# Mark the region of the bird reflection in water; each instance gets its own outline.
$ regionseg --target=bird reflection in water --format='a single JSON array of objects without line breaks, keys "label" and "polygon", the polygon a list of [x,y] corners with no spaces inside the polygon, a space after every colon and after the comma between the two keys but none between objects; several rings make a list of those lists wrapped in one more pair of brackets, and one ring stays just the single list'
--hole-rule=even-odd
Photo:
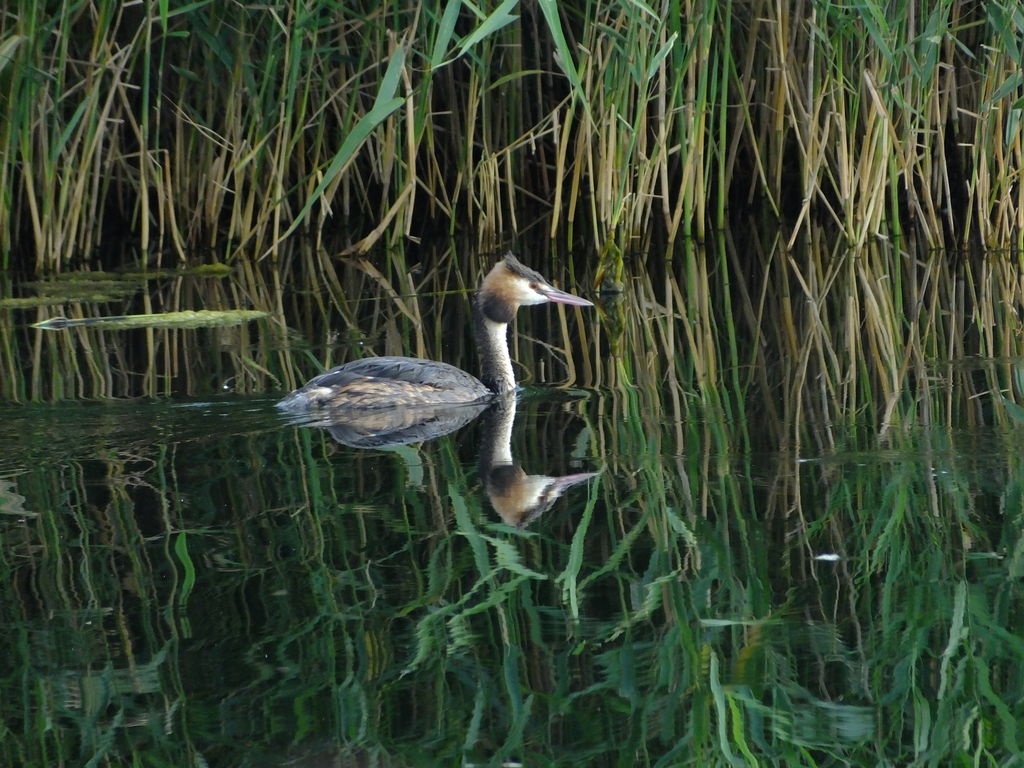
[{"label": "bird reflection in water", "polygon": [[346,409],[339,411],[324,411],[291,418],[290,423],[323,428],[339,443],[356,448],[379,448],[425,442],[456,431],[474,420],[490,406],[490,401],[485,402],[450,405],[428,405],[416,406],[396,405],[392,407],[363,410],[355,409]]},{"label": "bird reflection in water", "polygon": [[328,414],[321,414],[318,419],[301,422],[306,426],[322,427],[338,442],[356,448],[384,448],[428,440],[450,432],[466,424],[484,411],[478,465],[484,490],[496,512],[506,524],[521,528],[526,527],[549,509],[569,488],[597,476],[599,472],[584,472],[560,476],[528,475],[513,458],[512,437],[517,405],[516,393],[509,392],[497,396],[490,402],[468,406],[447,406],[388,409],[390,413],[378,413],[375,420],[368,416],[363,420],[332,423]]},{"label": "bird reflection in water", "polygon": [[486,413],[479,457],[479,468],[485,491],[493,507],[505,523],[523,529],[547,511],[564,492],[573,486],[595,477],[598,472],[584,472],[560,476],[528,475],[514,459],[512,454],[511,439],[516,410],[516,397],[511,393],[498,398]]}]

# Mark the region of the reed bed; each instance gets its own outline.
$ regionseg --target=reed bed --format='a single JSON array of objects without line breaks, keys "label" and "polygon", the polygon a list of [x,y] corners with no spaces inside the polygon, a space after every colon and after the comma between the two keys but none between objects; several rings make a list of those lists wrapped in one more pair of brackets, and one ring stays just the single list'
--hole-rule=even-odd
[{"label": "reed bed", "polygon": [[105,0],[44,6],[25,1],[0,14],[0,147],[0,250],[8,269],[54,272],[83,257],[109,261],[109,244],[131,239],[151,263],[277,254],[286,236],[299,233],[335,252],[363,253],[374,244],[393,245],[458,231],[489,247],[544,216],[549,236],[566,244],[580,235],[625,249],[653,232],[701,237],[750,211],[777,218],[796,239],[815,221],[831,221],[854,246],[914,228],[929,245],[1020,247],[1022,234],[1021,17],[1012,0],[877,4],[628,2],[462,4],[288,4],[282,6],[126,4]]}]

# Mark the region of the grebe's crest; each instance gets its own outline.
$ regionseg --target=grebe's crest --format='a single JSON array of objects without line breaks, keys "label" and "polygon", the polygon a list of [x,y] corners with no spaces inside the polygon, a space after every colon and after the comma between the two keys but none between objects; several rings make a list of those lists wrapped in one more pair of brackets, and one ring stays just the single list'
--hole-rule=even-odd
[{"label": "grebe's crest", "polygon": [[542,284],[547,284],[547,281],[537,272],[529,268],[523,264],[510,251],[505,254],[502,262],[509,271],[522,278],[530,282]]}]

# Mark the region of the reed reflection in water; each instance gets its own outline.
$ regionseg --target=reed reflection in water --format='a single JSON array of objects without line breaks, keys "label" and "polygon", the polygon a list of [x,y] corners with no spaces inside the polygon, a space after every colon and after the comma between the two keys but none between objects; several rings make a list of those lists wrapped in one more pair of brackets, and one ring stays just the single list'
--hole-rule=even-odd
[{"label": "reed reflection in water", "polygon": [[[592,317],[542,312],[520,318],[514,359],[549,385],[545,397],[520,399],[513,421],[487,422],[492,411],[445,437],[389,450],[348,448],[321,430],[282,424],[269,398],[101,405],[5,406],[0,421],[0,619],[10,640],[2,671],[0,763],[263,764],[324,756],[381,765],[494,764],[515,758],[529,765],[690,765],[1005,764],[1017,756],[1024,695],[1021,594],[1022,479],[1020,277],[997,257],[965,262],[877,247],[852,254],[822,239],[792,253],[753,241],[764,253],[753,261],[726,239],[707,250],[682,248],[666,260],[627,263],[623,294]],[[332,267],[321,291],[301,284],[253,306],[278,314],[246,330],[248,345],[214,331],[153,332],[153,347],[124,345],[109,370],[101,354],[71,377],[60,366],[121,342],[110,332],[83,327],[74,336],[38,336],[4,316],[5,342],[39,344],[39,368],[22,374],[21,392],[113,386],[153,351],[151,379],[182,383],[182,395],[234,377],[278,393],[361,346],[376,354],[416,354],[472,368],[465,294],[419,294],[401,284],[473,286],[437,261],[427,272],[396,271],[395,296],[354,261]],[[491,474],[507,458],[553,478],[601,467],[602,476],[570,491],[525,528],[507,524],[488,507]],[[212,350],[167,379],[174,344]],[[249,273],[214,289],[226,298],[258,285]]]}]

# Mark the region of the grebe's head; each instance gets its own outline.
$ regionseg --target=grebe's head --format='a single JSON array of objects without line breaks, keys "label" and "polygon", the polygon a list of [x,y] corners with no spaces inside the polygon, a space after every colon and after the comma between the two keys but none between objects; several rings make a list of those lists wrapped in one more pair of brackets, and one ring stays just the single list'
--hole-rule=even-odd
[{"label": "grebe's head", "polygon": [[511,253],[507,253],[503,259],[494,266],[484,279],[479,292],[479,300],[485,316],[495,322],[510,323],[520,306],[529,306],[552,302],[576,306],[593,306],[592,302],[578,296],[556,289],[540,274],[519,262]]}]

